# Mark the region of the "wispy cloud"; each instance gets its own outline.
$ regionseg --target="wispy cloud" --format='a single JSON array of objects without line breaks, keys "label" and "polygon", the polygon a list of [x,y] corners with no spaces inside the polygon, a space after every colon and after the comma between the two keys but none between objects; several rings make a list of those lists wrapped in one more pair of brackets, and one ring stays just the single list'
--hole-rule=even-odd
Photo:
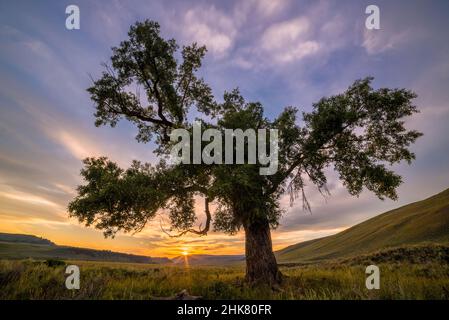
[{"label": "wispy cloud", "polygon": [[39,206],[41,205],[55,207],[60,207],[59,205],[54,202],[53,202],[42,197],[37,196],[20,192],[6,192],[0,191],[0,197],[4,197],[15,200],[28,203]]},{"label": "wispy cloud", "polygon": [[387,32],[384,30],[365,30],[363,34],[363,42],[362,46],[366,49],[367,53],[371,55],[382,53],[389,50],[399,47],[407,41],[412,38],[409,32],[405,31],[399,33],[395,33]]},{"label": "wispy cloud", "polygon": [[183,31],[187,39],[197,42],[202,45],[206,45],[212,54],[218,57],[222,57],[227,54],[234,44],[237,30],[233,20],[225,14],[216,9],[213,5],[206,7],[199,7],[188,10],[184,17],[184,24]]},{"label": "wispy cloud", "polygon": [[304,17],[294,19],[275,24],[267,28],[264,32],[261,39],[261,48],[267,52],[269,56],[269,58],[281,63],[286,63],[302,59],[302,58],[315,53],[319,50],[320,45],[312,39],[308,39],[307,34],[309,30],[309,21]]}]

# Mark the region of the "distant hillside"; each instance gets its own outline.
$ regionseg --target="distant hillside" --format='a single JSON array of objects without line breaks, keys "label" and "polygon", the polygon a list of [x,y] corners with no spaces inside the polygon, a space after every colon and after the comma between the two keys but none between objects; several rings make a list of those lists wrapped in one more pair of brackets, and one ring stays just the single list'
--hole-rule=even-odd
[{"label": "distant hillside", "polygon": [[449,243],[449,189],[440,193],[425,200],[413,203],[382,214],[352,227],[335,235],[296,244],[276,252],[278,262],[315,262],[323,260],[354,256],[368,253],[385,248],[429,242],[434,243]]},{"label": "distant hillside", "polygon": [[27,243],[34,244],[51,245],[55,245],[54,243],[47,239],[46,239],[32,235],[18,234],[0,233],[0,242],[14,242]]},{"label": "distant hillside", "polygon": [[245,261],[245,255],[213,255],[197,254],[195,255],[190,255],[186,257],[184,256],[179,256],[172,259],[175,264],[185,265],[187,263],[190,265],[225,265],[236,264],[241,263]]},{"label": "distant hillside", "polygon": [[344,264],[361,265],[365,265],[387,263],[400,263],[421,264],[430,263],[449,264],[449,244],[419,244],[417,245],[410,245],[379,250],[368,254],[360,255],[356,257],[339,259],[338,263]]},{"label": "distant hillside", "polygon": [[99,250],[66,246],[59,246],[48,240],[30,235],[12,234],[0,233],[0,259],[25,259],[29,258],[38,259],[54,259],[100,261],[122,262],[141,263],[171,263],[171,260],[167,258],[152,257],[121,253],[105,250]]}]

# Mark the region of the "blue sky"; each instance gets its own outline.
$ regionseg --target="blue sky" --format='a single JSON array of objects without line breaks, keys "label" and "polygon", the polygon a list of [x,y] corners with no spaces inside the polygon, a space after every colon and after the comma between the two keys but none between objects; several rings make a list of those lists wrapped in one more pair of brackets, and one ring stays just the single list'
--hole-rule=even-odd
[{"label": "blue sky", "polygon": [[[242,234],[232,238],[215,232],[206,238],[167,239],[160,231],[158,219],[136,236],[120,235],[115,240],[103,239],[101,232],[81,226],[66,214],[66,205],[74,195],[74,189],[80,182],[79,171],[83,157],[105,155],[126,168],[133,159],[155,161],[152,144],[138,144],[134,139],[137,130],[124,121],[115,128],[93,126],[93,105],[85,90],[90,84],[89,73],[95,78],[101,71],[100,63],[108,61],[111,47],[125,39],[130,25],[139,20],[151,19],[159,22],[164,36],[177,39],[181,45],[195,41],[209,47],[201,73],[219,100],[225,90],[239,87],[246,99],[263,103],[268,117],[274,117],[286,106],[292,105],[306,111],[320,98],[341,92],[356,79],[371,75],[375,77],[374,87],[406,87],[418,93],[416,103],[421,112],[408,122],[408,127],[423,131],[424,135],[413,147],[418,159],[411,165],[399,165],[395,168],[405,177],[397,202],[379,200],[367,192],[356,198],[350,197],[333,174],[329,172],[332,197],[325,200],[312,188],[307,189],[313,208],[312,214],[302,212],[300,201],[291,207],[283,200],[286,211],[279,228],[273,234],[275,248],[304,240],[334,233],[386,210],[427,197],[449,187],[449,35],[449,1],[297,1],[247,0],[236,1],[2,1],[0,7],[0,231],[38,234],[60,243],[158,255],[174,255],[186,248],[194,252],[219,253],[240,253],[244,251]],[[375,3],[380,9],[381,30],[366,30],[365,25],[365,7]],[[71,3],[80,7],[81,30],[65,29],[65,9]]]}]

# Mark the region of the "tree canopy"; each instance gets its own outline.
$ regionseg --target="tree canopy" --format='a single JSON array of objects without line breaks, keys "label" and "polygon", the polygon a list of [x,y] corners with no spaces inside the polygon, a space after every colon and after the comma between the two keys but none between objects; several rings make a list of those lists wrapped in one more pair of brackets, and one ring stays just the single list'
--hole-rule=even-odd
[{"label": "tree canopy", "polygon": [[[416,94],[406,89],[372,88],[372,77],[357,80],[343,93],[323,98],[313,104],[312,112],[302,112],[302,125],[299,121],[297,108],[287,107],[273,120],[266,118],[261,102],[247,102],[237,89],[224,93],[222,101],[216,100],[209,85],[197,74],[206,51],[205,47],[194,44],[180,48],[174,39],[166,40],[161,37],[159,24],[148,20],[131,26],[128,39],[112,49],[111,65],[105,65],[105,71],[88,90],[95,105],[96,125],[115,125],[122,118],[134,123],[138,131],[136,139],[141,142],[155,141],[157,148],[155,152],[161,157],[157,165],[134,161],[130,168],[123,169],[105,157],[85,159],[81,174],[87,184],[78,187],[78,195],[69,205],[70,213],[84,223],[102,229],[106,236],[112,236],[118,231],[138,231],[162,209],[167,210],[171,224],[170,235],[181,235],[189,232],[204,236],[212,228],[232,234],[261,220],[276,228],[282,213],[280,197],[288,192],[292,202],[300,194],[306,209],[310,209],[304,190],[306,183],[315,184],[320,191],[325,192],[327,183],[326,170],[334,169],[351,195],[359,195],[365,187],[381,198],[397,199],[396,190],[402,181],[400,176],[391,169],[391,165],[403,161],[410,162],[416,157],[408,148],[422,133],[405,128],[405,119],[418,111],[412,102]],[[169,139],[170,130],[177,128],[192,130],[193,120],[189,113],[191,107],[204,116],[199,118],[205,128],[228,129],[267,129],[274,128],[279,130],[279,167],[275,175],[259,175],[259,164],[222,165],[212,164],[171,164],[165,160],[173,143]],[[204,198],[206,220],[196,229],[195,199],[198,195]],[[217,209],[211,212],[209,206],[213,201]]]},{"label": "tree canopy", "polygon": [[[303,192],[307,180],[323,190],[327,181],[325,169],[330,166],[334,167],[345,187],[354,195],[360,194],[364,187],[373,192],[380,198],[397,199],[396,189],[401,182],[401,177],[386,166],[403,161],[411,162],[415,155],[407,148],[422,134],[405,128],[403,119],[418,111],[411,101],[417,96],[413,92],[403,89],[372,89],[372,77],[355,81],[344,93],[322,99],[313,105],[313,111],[302,113],[304,126],[297,125],[297,108],[287,107],[273,122],[265,117],[262,105],[258,102],[246,102],[237,89],[224,93],[223,102],[217,102],[212,95],[212,89],[196,74],[207,49],[195,43],[181,48],[181,63],[176,57],[179,48],[174,39],[163,40],[158,23],[146,20],[131,27],[128,40],[113,48],[112,64],[88,90],[96,107],[96,125],[114,125],[123,117],[135,124],[138,130],[137,141],[148,142],[156,135],[159,156],[167,155],[170,142],[167,137],[171,128],[191,128],[187,115],[192,106],[213,120],[208,122],[201,118],[205,126],[221,129],[275,128],[280,131],[279,154],[279,171],[271,176],[259,176],[258,165],[182,165],[171,166],[163,160],[156,165],[135,161],[129,169],[123,170],[106,158],[89,158],[84,161],[85,168],[80,172],[88,184],[78,187],[79,195],[69,206],[70,212],[88,225],[92,224],[112,235],[119,230],[129,231],[139,229],[161,209],[168,209],[171,222],[174,229],[205,234],[210,228],[211,213],[206,210],[207,221],[201,232],[191,229],[196,219],[194,211],[194,194],[200,194],[206,198],[206,209],[212,200],[219,204],[213,220],[215,229],[233,233],[238,230],[245,219],[251,219],[251,215],[267,215],[272,226],[276,225],[280,216],[279,197],[287,191],[293,197],[298,192]],[[144,105],[139,93],[142,88],[147,99]],[[251,208],[258,208],[257,212],[252,212]],[[303,194],[306,208],[308,203]]]}]

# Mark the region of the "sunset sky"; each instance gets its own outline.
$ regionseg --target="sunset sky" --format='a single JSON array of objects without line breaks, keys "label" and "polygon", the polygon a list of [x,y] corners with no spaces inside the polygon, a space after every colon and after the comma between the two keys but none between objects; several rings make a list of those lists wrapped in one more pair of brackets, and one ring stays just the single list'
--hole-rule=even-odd
[{"label": "sunset sky", "polygon": [[[212,87],[216,98],[220,101],[224,91],[237,87],[249,101],[261,101],[269,118],[273,118],[286,106],[294,106],[307,111],[318,98],[342,92],[356,79],[371,75],[375,77],[374,87],[405,87],[413,90],[420,96],[415,101],[421,112],[408,122],[408,127],[422,131],[424,135],[412,148],[418,159],[410,166],[405,164],[394,167],[404,177],[397,201],[382,201],[366,191],[358,198],[349,196],[333,172],[329,172],[329,186],[332,196],[325,199],[312,187],[306,189],[312,206],[312,213],[303,212],[300,199],[290,208],[287,198],[282,200],[286,212],[278,229],[273,232],[274,249],[278,249],[290,244],[335,233],[387,210],[425,198],[449,187],[449,1],[297,1],[293,0],[197,1],[0,1],[0,232],[35,234],[61,244],[104,249],[156,256],[176,256],[183,252],[215,254],[239,254],[244,252],[243,235],[231,236],[212,232],[206,237],[188,236],[178,239],[168,238],[159,227],[165,220],[162,212],[140,234],[120,234],[114,239],[104,239],[101,231],[81,225],[74,219],[69,219],[66,208],[81,180],[79,173],[82,159],[88,156],[106,156],[126,168],[133,159],[150,162],[156,161],[153,144],[139,144],[134,138],[137,132],[130,123],[122,122],[115,128],[94,126],[93,105],[85,89],[91,85],[89,76],[98,77],[102,69],[100,64],[109,60],[110,48],[125,39],[130,25],[139,20],[150,19],[159,21],[164,37],[177,39],[181,45],[195,41],[206,45],[208,50],[201,74]],[[366,30],[365,25],[365,7],[374,3],[380,7],[381,30]],[[70,4],[78,5],[81,12],[81,30],[65,29],[65,7]],[[198,203],[199,222],[203,221],[202,206]]]}]

